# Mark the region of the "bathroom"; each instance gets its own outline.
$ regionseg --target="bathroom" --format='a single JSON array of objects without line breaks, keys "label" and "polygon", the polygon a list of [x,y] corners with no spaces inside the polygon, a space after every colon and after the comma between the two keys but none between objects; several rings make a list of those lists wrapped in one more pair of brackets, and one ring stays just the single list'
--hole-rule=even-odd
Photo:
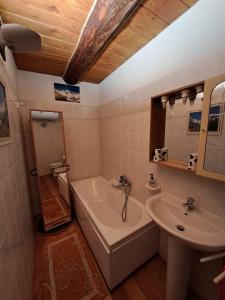
[{"label": "bathroom", "polygon": [[[72,101],[57,101],[56,88],[66,83],[63,78],[66,66],[94,2],[90,0],[79,1],[37,0],[0,0],[0,12],[3,24],[14,23],[25,26],[41,34],[42,50],[32,53],[15,53],[6,46],[6,62],[0,55],[0,119],[4,104],[7,103],[10,132],[6,138],[0,134],[0,300],[24,300],[95,299],[208,300],[225,300],[224,279],[217,284],[213,281],[222,271],[225,262],[223,256],[210,260],[213,254],[224,254],[225,190],[225,177],[215,170],[206,175],[201,167],[203,155],[198,158],[196,170],[188,170],[187,164],[183,167],[166,165],[154,158],[156,148],[168,148],[168,158],[175,152],[173,160],[182,160],[183,148],[187,146],[185,156],[206,148],[203,144],[204,132],[191,134],[186,132],[188,126],[187,119],[179,124],[181,108],[194,112],[203,111],[211,79],[225,74],[224,10],[225,4],[224,0],[144,1],[124,28],[114,39],[99,59],[75,85],[80,97]],[[214,249],[182,246],[182,260],[177,247],[173,252],[168,246],[171,236],[148,211],[147,206],[156,201],[163,191],[172,197],[170,201],[182,200],[182,209],[190,218],[199,211],[207,211],[220,221],[221,237],[221,246]],[[61,196],[66,202],[58,206],[69,207],[70,214],[62,222],[58,220],[47,229],[45,210],[52,217],[53,211],[42,196],[42,190],[51,200]],[[204,87],[204,95],[195,94],[193,107],[189,98],[185,104],[179,99],[163,108],[162,97],[188,90],[195,90],[199,85]],[[176,133],[168,131],[172,128],[184,128],[184,139]],[[191,206],[183,207],[188,197],[195,200],[193,212]],[[210,138],[221,137],[224,123],[221,116],[219,135],[213,134]],[[40,182],[42,175],[52,179],[42,188]],[[216,164],[219,159],[219,151],[213,156]],[[162,133],[162,119],[168,125]],[[109,215],[109,204],[113,209],[114,215]],[[208,257],[208,261],[201,263],[200,259]],[[224,168],[218,162],[215,169]],[[166,143],[160,141],[161,132]],[[57,131],[46,134],[54,127]],[[43,152],[38,160],[39,148]],[[66,180],[59,177],[66,173]],[[40,171],[45,162],[45,171]],[[171,293],[170,285],[175,287]],[[203,233],[198,239],[205,238]],[[2,103],[2,94],[6,100]],[[195,148],[190,147],[195,142]],[[158,118],[157,106],[160,114]]]}]

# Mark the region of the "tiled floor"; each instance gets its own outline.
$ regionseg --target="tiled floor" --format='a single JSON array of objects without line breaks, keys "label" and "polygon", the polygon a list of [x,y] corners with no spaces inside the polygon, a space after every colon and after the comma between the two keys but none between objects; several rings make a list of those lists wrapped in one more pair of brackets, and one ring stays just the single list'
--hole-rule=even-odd
[{"label": "tiled floor", "polygon": [[[86,292],[89,296],[84,299],[96,300],[100,299],[127,300],[165,300],[165,294],[166,270],[166,265],[159,257],[155,257],[141,267],[118,286],[117,288],[110,292],[107,288],[104,280],[97,266],[91,251],[78,224],[73,223],[65,231],[48,235],[44,235],[36,232],[36,256],[35,269],[34,292],[34,300],[81,300]],[[80,256],[87,266],[84,268],[80,267],[76,274],[76,267],[72,266],[81,264]],[[187,300],[200,300],[191,292]],[[78,247],[75,247],[76,240],[75,236],[79,238]],[[77,248],[81,249],[82,256],[78,254]],[[90,272],[95,281],[91,281]],[[63,248],[59,249],[60,243]],[[72,251],[68,250],[71,246]],[[54,276],[54,282],[51,280]],[[93,296],[89,295],[93,292]]]}]

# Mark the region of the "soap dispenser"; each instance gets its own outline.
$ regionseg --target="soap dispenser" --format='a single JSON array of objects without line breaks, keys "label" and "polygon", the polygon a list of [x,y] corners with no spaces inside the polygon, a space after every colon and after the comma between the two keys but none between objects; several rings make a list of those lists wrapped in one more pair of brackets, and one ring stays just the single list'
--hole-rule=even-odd
[{"label": "soap dispenser", "polygon": [[156,185],[156,181],[153,173],[149,174],[150,176],[148,182],[148,183],[151,187],[155,187]]},{"label": "soap dispenser", "polygon": [[151,174],[150,172],[149,177],[148,183],[145,184],[145,187],[152,192],[157,192],[161,190],[161,188],[158,183],[156,179],[155,180],[155,176],[152,172]]}]

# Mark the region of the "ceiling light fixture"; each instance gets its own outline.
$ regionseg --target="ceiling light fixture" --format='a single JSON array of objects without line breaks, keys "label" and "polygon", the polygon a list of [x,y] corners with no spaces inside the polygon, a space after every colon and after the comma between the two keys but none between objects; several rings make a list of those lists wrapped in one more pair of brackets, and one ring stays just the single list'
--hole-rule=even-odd
[{"label": "ceiling light fixture", "polygon": [[5,49],[6,45],[13,53],[21,53],[33,51],[40,51],[41,49],[41,38],[39,34],[21,25],[15,24],[4,24],[0,16],[0,56],[1,54],[3,60],[6,61],[6,54]]},{"label": "ceiling light fixture", "polygon": [[193,106],[196,98],[196,91],[194,90],[192,90],[189,95],[189,97],[190,105]]},{"label": "ceiling light fixture", "polygon": [[166,109],[167,104],[168,100],[168,95],[163,95],[165,96],[161,96],[161,102],[164,109]]},{"label": "ceiling light fixture", "polygon": [[175,99],[176,99],[175,95],[171,95],[169,98],[169,103],[171,111],[171,116],[174,116],[174,109]]},{"label": "ceiling light fixture", "polygon": [[189,89],[185,89],[181,91],[181,96],[183,104],[185,105],[189,96],[190,92],[190,90]]}]

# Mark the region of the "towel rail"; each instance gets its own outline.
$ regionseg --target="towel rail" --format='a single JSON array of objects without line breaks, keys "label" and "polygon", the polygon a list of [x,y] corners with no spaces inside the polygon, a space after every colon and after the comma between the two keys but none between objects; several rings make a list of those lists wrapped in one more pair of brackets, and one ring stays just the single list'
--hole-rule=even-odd
[{"label": "towel rail", "polygon": [[[202,258],[200,259],[200,263],[203,263],[215,260],[220,258],[225,257],[225,252],[221,252],[221,253],[211,255],[207,257]],[[217,284],[223,280],[225,279],[225,270],[223,271],[217,276],[213,279],[213,281],[216,285]]]},{"label": "towel rail", "polygon": [[200,263],[203,263],[218,259],[224,257],[225,257],[225,252],[221,252],[221,253],[216,254],[208,256],[209,257],[205,257],[200,259]]}]

